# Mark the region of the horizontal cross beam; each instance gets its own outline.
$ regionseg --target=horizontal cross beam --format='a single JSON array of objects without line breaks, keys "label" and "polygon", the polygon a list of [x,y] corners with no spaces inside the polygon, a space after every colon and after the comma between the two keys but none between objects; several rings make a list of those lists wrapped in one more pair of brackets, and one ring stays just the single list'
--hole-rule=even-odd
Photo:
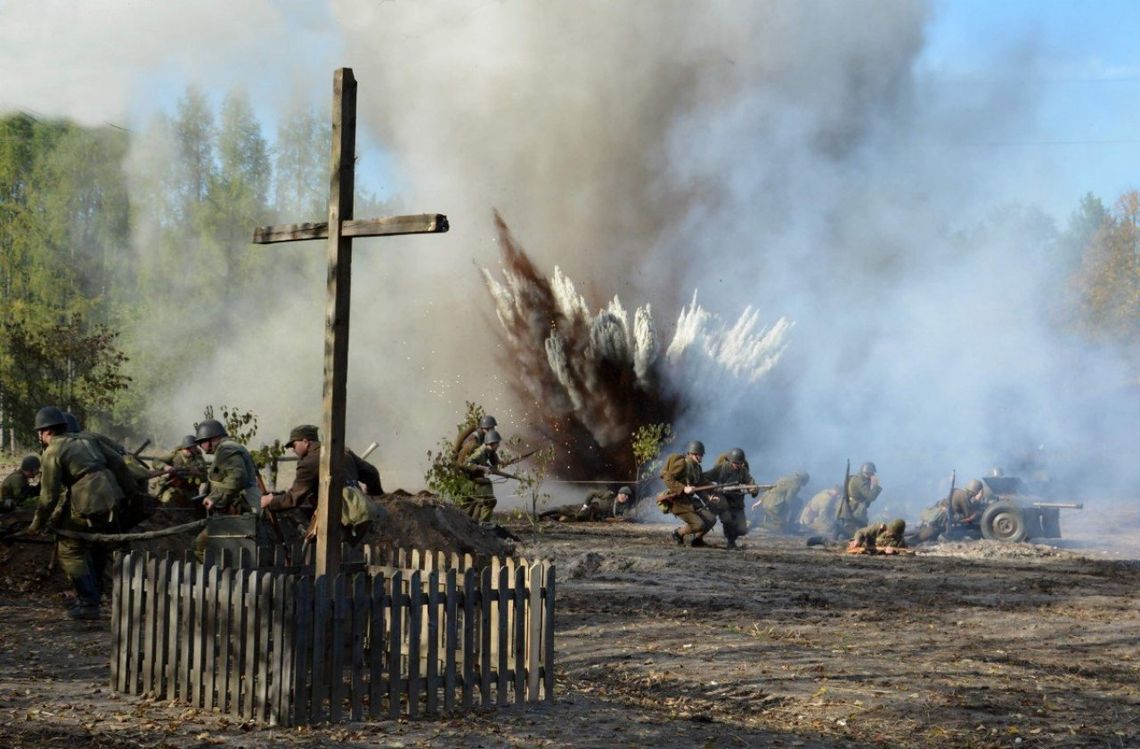
[{"label": "horizontal cross beam", "polygon": [[[441,214],[419,214],[376,219],[346,220],[341,223],[341,237],[367,237],[433,233],[443,233],[449,231],[449,224],[446,216]],[[254,232],[253,243],[260,244],[321,239],[328,239],[328,222],[320,222],[257,227]]]}]

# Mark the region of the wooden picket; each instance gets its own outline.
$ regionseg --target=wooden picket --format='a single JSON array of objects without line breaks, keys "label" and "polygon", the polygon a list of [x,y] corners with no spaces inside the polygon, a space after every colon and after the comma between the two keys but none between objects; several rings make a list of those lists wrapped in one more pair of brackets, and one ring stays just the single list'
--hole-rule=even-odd
[{"label": "wooden picket", "polygon": [[480,566],[472,556],[390,546],[345,548],[343,572],[331,579],[314,579],[300,547],[274,555],[224,554],[201,563],[135,552],[116,556],[112,623],[111,686],[116,692],[184,703],[278,726],[353,720],[450,715],[475,707],[554,699],[554,566],[550,562],[493,558]]}]

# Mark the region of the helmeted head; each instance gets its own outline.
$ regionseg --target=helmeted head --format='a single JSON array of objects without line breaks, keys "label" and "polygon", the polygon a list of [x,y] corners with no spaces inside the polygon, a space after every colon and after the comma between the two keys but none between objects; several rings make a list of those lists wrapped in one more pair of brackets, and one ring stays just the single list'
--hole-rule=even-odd
[{"label": "helmeted head", "polygon": [[487,430],[497,428],[497,421],[494,416],[488,415],[484,415],[480,420],[478,426],[481,429]]},{"label": "helmeted head", "polygon": [[485,445],[497,446],[501,441],[501,436],[495,429],[490,429],[484,434],[482,443]]},{"label": "helmeted head", "polygon": [[79,433],[81,430],[81,426],[76,416],[75,416],[70,412],[63,412],[63,415],[66,421],[67,433]]},{"label": "helmeted head", "polygon": [[869,461],[862,464],[860,468],[860,474],[865,477],[869,477],[875,475],[877,471],[875,464]]},{"label": "helmeted head", "polygon": [[33,427],[36,432],[47,430],[61,430],[66,428],[66,418],[61,410],[52,406],[46,406],[39,409],[36,414]]},{"label": "helmeted head", "polygon": [[728,461],[737,466],[743,466],[746,462],[746,456],[744,450],[738,447],[734,447],[728,453]]},{"label": "helmeted head", "polygon": [[39,473],[41,466],[41,460],[37,455],[29,454],[22,459],[19,470],[25,474],[32,475]]},{"label": "helmeted head", "polygon": [[705,447],[701,441],[697,440],[690,441],[685,449],[687,454],[699,457],[703,457],[705,453]]},{"label": "helmeted head", "polygon": [[195,443],[200,445],[216,438],[229,436],[220,421],[213,419],[207,419],[198,424],[195,433]]},{"label": "helmeted head", "polygon": [[629,486],[621,486],[616,493],[616,499],[619,503],[626,502],[633,496]]},{"label": "helmeted head", "polygon": [[1004,477],[1004,470],[999,466],[995,466],[991,468],[990,475],[992,477]]},{"label": "helmeted head", "polygon": [[967,483],[964,488],[968,495],[973,496],[983,491],[984,486],[981,480],[975,479]]},{"label": "helmeted head", "polygon": [[810,474],[803,471],[795,472],[794,476],[797,482],[801,487],[805,486],[810,480]]},{"label": "helmeted head", "polygon": [[891,521],[887,526],[888,530],[892,535],[900,537],[904,534],[906,526],[905,520],[898,518]]},{"label": "helmeted head", "polygon": [[197,447],[195,435],[185,435],[182,439],[178,446],[178,450],[191,449]]}]

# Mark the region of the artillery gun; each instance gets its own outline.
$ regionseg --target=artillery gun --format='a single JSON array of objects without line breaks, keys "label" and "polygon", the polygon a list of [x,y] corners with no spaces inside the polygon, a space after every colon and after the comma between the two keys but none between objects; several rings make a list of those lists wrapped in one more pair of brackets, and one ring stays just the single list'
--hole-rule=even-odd
[{"label": "artillery gun", "polygon": [[989,504],[981,515],[980,527],[983,538],[1014,543],[1039,538],[1061,538],[1060,509],[1083,509],[1083,503],[1065,503],[1045,501],[1040,497],[1031,493],[1019,477],[984,477],[982,481]]}]

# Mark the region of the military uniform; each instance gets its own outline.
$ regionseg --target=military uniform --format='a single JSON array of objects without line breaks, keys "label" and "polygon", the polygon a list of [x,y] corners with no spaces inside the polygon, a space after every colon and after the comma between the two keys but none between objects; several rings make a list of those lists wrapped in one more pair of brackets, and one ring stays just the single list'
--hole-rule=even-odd
[{"label": "military uniform", "polygon": [[0,512],[10,512],[17,509],[27,501],[36,498],[39,493],[39,488],[31,484],[28,478],[22,470],[16,470],[5,478],[0,488]]},{"label": "military uniform", "polygon": [[828,535],[834,531],[839,505],[843,499],[837,489],[826,489],[819,492],[812,497],[801,512],[799,518],[799,524],[821,534]]},{"label": "military uniform", "polygon": [[[300,529],[306,528],[311,521],[318,504],[320,487],[319,476],[321,444],[313,440],[313,448],[298,460],[292,485],[284,492],[274,492],[273,497],[264,508],[269,511],[282,514],[290,520],[296,535],[300,535]],[[366,492],[370,495],[383,494],[378,470],[371,464],[360,458],[350,451],[346,451],[346,459],[343,464],[344,482],[349,486],[364,484]],[[362,474],[367,474],[367,480]]]},{"label": "military uniform", "polygon": [[[980,537],[980,517],[987,505],[983,491],[972,493],[964,488],[955,488],[952,493],[950,499],[954,512],[955,538],[961,536]],[[948,531],[947,502],[945,498],[923,511],[920,517],[921,524],[917,533],[918,540],[923,542],[935,539]]]},{"label": "military uniform", "polygon": [[[709,507],[721,521],[722,529],[729,547],[735,547],[736,539],[748,533],[748,522],[745,509],[744,490],[726,492],[716,491],[710,496]],[[701,483],[730,484],[755,484],[746,460],[737,468],[730,462],[728,453],[718,456],[713,468],[703,473]],[[751,490],[752,496],[756,496],[758,490]]]},{"label": "military uniform", "polygon": [[874,553],[897,549],[906,549],[907,545],[904,539],[905,527],[905,522],[899,518],[889,523],[876,523],[863,527],[856,531],[848,546],[848,551]]},{"label": "military uniform", "polygon": [[623,503],[617,502],[617,493],[607,490],[597,490],[589,493],[582,504],[568,504],[545,511],[540,514],[540,518],[564,522],[571,521],[589,522],[619,517],[625,514],[632,502],[628,499]]},{"label": "military uniform", "polygon": [[798,493],[810,478],[806,473],[798,472],[778,478],[775,485],[761,496],[760,503],[764,512],[764,525],[780,532],[786,532],[791,530],[794,522],[793,511],[798,503]]},{"label": "military uniform", "polygon": [[[124,488],[116,476],[125,474],[122,457],[89,434],[56,433],[43,453],[40,494],[32,526],[34,530],[53,528],[90,533],[113,533],[119,529],[117,514],[127,491],[132,491],[133,487]],[[108,557],[108,548],[102,543],[59,536],[57,540],[57,557],[61,567],[73,582],[77,592],[76,606],[97,611],[102,593],[103,573]]]},{"label": "military uniform", "polygon": [[849,498],[846,506],[841,501],[836,526],[838,531],[846,535],[853,535],[854,531],[867,523],[870,504],[878,497],[882,490],[881,486],[877,484],[872,484],[870,476],[859,473],[849,477],[847,488]]},{"label": "military uniform", "polygon": [[667,459],[660,475],[666,486],[666,491],[661,497],[671,496],[667,499],[659,499],[658,503],[664,512],[671,513],[686,524],[686,528],[674,530],[674,538],[682,542],[685,535],[692,535],[694,544],[703,544],[703,536],[716,524],[716,517],[698,493],[683,494],[684,486],[700,486],[703,476],[699,463],[689,459],[686,454],[672,453]]},{"label": "military uniform", "polygon": [[[227,436],[214,449],[214,459],[208,470],[209,490],[206,499],[212,503],[211,510],[222,514],[238,515],[252,512],[254,507],[260,507],[260,495],[257,483],[257,471],[248,450],[235,440]],[[204,560],[209,531],[204,529],[195,540],[195,553],[200,562]]]},{"label": "military uniform", "polygon": [[201,484],[207,482],[208,466],[200,451],[196,449],[191,451],[180,448],[169,454],[158,457],[159,461],[174,468],[174,472],[163,475],[159,480],[157,488],[159,501],[165,504],[175,506],[186,506],[191,504]]},{"label": "military uniform", "polygon": [[497,450],[486,444],[475,449],[460,466],[474,485],[472,495],[460,497],[458,506],[474,519],[483,522],[489,522],[492,518],[493,510],[497,503],[494,493],[493,484],[487,472],[499,470],[499,459]]}]

